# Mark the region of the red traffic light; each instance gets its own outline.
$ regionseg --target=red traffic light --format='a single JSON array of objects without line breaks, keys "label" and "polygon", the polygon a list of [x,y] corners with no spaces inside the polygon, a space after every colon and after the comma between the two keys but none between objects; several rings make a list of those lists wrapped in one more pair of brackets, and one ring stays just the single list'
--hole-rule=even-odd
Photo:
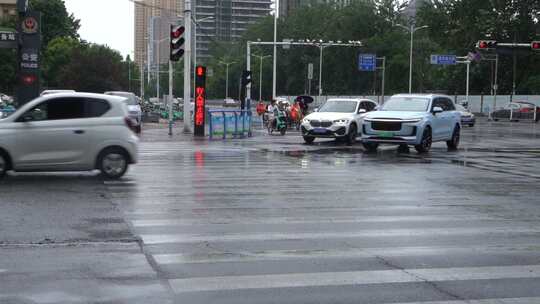
[{"label": "red traffic light", "polygon": [[24,75],[20,78],[22,78],[22,83],[29,86],[34,84],[37,80],[37,76],[35,75]]},{"label": "red traffic light", "polygon": [[171,37],[174,39],[176,39],[180,37],[184,34],[185,30],[185,27],[183,26],[172,26],[171,29]]},{"label": "red traffic light", "polygon": [[493,49],[497,47],[497,43],[496,41],[488,40],[479,40],[477,44],[477,48],[481,50],[488,50]]},{"label": "red traffic light", "polygon": [[540,41],[533,41],[531,44],[531,49],[535,51],[540,51]]},{"label": "red traffic light", "polygon": [[199,65],[196,69],[196,75],[200,77],[205,75],[205,71],[204,67],[200,66]]}]

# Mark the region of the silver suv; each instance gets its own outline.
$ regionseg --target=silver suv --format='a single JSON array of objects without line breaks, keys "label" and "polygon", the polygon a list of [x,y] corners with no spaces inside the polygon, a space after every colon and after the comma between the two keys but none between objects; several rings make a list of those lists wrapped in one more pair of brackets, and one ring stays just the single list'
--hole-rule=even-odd
[{"label": "silver suv", "polygon": [[403,94],[394,96],[385,103],[378,111],[369,113],[364,118],[362,129],[362,139],[364,147],[370,151],[376,150],[379,144],[396,144],[403,148],[412,145],[420,153],[425,153],[429,151],[433,142],[445,141],[449,149],[457,149],[460,140],[461,120],[460,112],[456,110],[454,103],[449,96],[429,94]]}]

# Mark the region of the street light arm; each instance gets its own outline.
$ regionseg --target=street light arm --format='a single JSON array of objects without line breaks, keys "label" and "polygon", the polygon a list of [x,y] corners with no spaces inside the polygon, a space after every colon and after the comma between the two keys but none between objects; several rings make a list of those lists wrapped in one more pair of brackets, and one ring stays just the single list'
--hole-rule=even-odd
[{"label": "street light arm", "polygon": [[414,32],[416,32],[416,31],[429,28],[429,26],[425,25],[426,26],[422,26],[420,27],[414,28]]},{"label": "street light arm", "polygon": [[392,25],[397,26],[404,29],[409,32],[411,31],[411,27],[407,27],[407,26],[400,24],[396,23]]}]

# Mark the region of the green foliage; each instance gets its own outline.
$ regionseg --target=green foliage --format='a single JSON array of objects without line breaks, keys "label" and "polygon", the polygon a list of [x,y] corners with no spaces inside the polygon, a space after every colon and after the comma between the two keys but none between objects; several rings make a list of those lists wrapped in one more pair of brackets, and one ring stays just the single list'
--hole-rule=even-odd
[{"label": "green foliage", "polygon": [[80,27],[80,20],[76,19],[73,15],[68,13],[63,0],[31,0],[30,5],[31,9],[42,13],[42,33],[43,45],[46,46],[52,40],[59,37],[79,38],[78,31]]},{"label": "green foliage", "polygon": [[[285,18],[280,18],[278,24],[278,42],[285,38],[296,39],[321,39],[325,41],[362,40],[366,46],[359,49],[332,47],[324,49],[323,76],[323,94],[351,95],[380,93],[380,73],[359,72],[356,67],[358,53],[373,53],[387,58],[386,93],[390,94],[408,91],[410,33],[394,25],[398,23],[407,24],[399,12],[403,8],[404,2],[393,0],[356,0],[348,7],[338,8],[328,5],[316,5],[300,9]],[[433,91],[451,94],[465,94],[465,65],[449,66],[432,66],[429,61],[430,54],[451,54],[463,56],[474,50],[474,45],[478,40],[490,37],[501,42],[523,42],[540,39],[540,0],[506,0],[488,1],[466,0],[428,0],[418,14],[416,22],[417,26],[428,25],[429,29],[416,32],[414,42],[413,71],[413,90],[423,92]],[[216,72],[209,82],[209,93],[215,97],[223,97],[225,89],[225,66],[219,61],[233,61],[229,73],[229,95],[236,96],[239,75],[245,67],[246,41],[273,41],[273,18],[268,16],[250,28],[238,43],[216,43],[211,47],[213,58],[207,63]],[[277,90],[279,95],[304,93],[307,86],[307,63],[314,63],[314,79],[312,83],[312,94],[317,94],[319,51],[318,47],[292,47],[288,51],[278,46],[278,77]],[[537,72],[540,68],[540,55],[525,51],[515,53],[517,67],[516,78],[517,92],[522,94],[538,92]],[[490,61],[483,61],[471,65],[471,94],[490,94],[492,68]],[[514,53],[500,53],[499,93],[508,94],[512,92],[513,64]],[[266,58],[263,67],[263,96],[267,99],[271,96],[272,78],[272,58]],[[253,74],[252,96],[258,97],[259,77],[259,60],[253,56],[251,63]],[[259,55],[272,55],[272,46],[252,47],[252,52]]]}]

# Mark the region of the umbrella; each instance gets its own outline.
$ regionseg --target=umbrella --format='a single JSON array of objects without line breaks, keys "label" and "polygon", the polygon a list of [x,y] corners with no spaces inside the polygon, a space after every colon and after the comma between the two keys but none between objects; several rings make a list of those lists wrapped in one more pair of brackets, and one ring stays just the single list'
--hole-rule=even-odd
[{"label": "umbrella", "polygon": [[310,96],[299,96],[297,97],[296,97],[295,101],[300,102],[307,104],[310,104],[314,102],[314,98]]}]

